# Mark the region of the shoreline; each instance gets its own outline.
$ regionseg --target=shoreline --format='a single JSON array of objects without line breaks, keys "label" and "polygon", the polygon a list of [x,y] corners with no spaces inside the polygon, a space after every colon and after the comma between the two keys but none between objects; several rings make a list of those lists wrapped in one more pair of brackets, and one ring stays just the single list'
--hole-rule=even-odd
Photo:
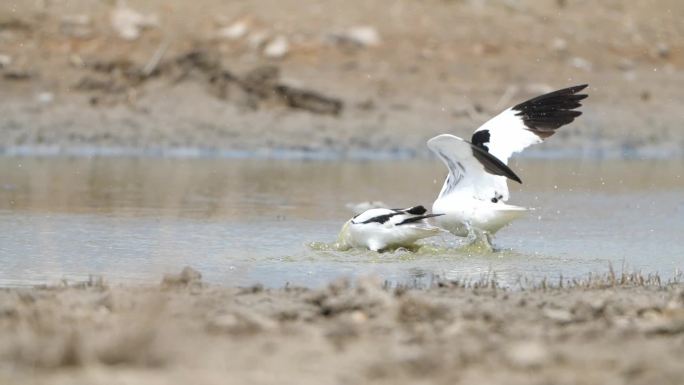
[{"label": "shoreline", "polygon": [[[658,272],[644,273],[640,270],[627,270],[623,267],[619,272],[609,262],[606,268],[573,276],[561,273],[550,275],[534,277],[523,274],[503,280],[498,277],[496,271],[492,270],[478,276],[447,278],[439,274],[432,273],[419,279],[409,278],[403,280],[383,280],[375,273],[332,275],[320,284],[295,283],[286,281],[281,285],[270,285],[264,282],[254,281],[242,284],[203,278],[202,273],[188,266],[185,270],[192,271],[198,278],[196,283],[201,286],[225,289],[246,289],[257,286],[267,290],[280,291],[296,288],[314,291],[322,289],[337,281],[353,282],[359,280],[373,280],[379,282],[384,290],[406,290],[429,291],[443,287],[458,287],[464,289],[489,288],[511,293],[515,293],[544,290],[557,290],[604,289],[634,285],[661,289],[671,286],[684,286],[684,272],[677,268],[667,272]],[[67,276],[46,278],[27,282],[18,279],[14,284],[0,283],[0,290],[35,290],[99,286],[149,289],[157,286],[157,277],[161,274],[164,281],[168,276],[172,280],[178,280],[181,275],[159,271],[144,276],[112,278],[103,273],[73,274]]]},{"label": "shoreline", "polygon": [[[330,149],[312,150],[304,150],[284,148],[265,148],[250,150],[192,147],[134,147],[80,146],[34,145],[36,146],[18,146],[0,147],[0,157],[10,158],[15,157],[55,158],[64,157],[87,158],[152,158],[185,159],[286,160],[317,161],[369,161],[420,160],[437,159],[427,151],[408,148],[397,148],[388,150],[354,149],[336,150]],[[605,160],[674,160],[684,158],[684,148],[677,148],[667,144],[656,146],[630,148],[608,147],[586,148],[570,148],[532,149],[515,155],[514,159],[533,160],[570,159]]]},{"label": "shoreline", "polygon": [[443,282],[429,289],[387,288],[370,276],[353,282],[339,279],[320,289],[297,288],[267,289],[259,285],[242,288],[228,288],[204,284],[199,273],[187,267],[180,274],[168,275],[157,285],[109,285],[98,279],[76,285],[38,288],[0,289],[0,383],[111,384],[112,377],[130,384],[169,383],[285,383],[289,384],[348,383],[410,384],[419,381],[432,383],[581,384],[678,384],[684,373],[679,357],[684,351],[684,287],[681,283],[665,285],[639,275],[605,276],[591,281],[578,282],[570,287],[541,286],[525,291],[505,291],[483,280],[466,287],[463,283]]}]

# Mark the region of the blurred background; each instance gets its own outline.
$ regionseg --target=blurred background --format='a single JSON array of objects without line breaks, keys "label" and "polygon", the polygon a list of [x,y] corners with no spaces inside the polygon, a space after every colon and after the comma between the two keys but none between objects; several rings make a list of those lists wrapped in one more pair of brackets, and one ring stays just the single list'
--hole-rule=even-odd
[{"label": "blurred background", "polygon": [[327,157],[426,157],[425,139],[447,131],[465,137],[495,113],[520,100],[569,85],[590,83],[584,116],[538,151],[587,156],[681,156],[684,139],[680,102],[683,98],[684,3],[676,0],[626,1],[554,0],[460,0],[336,1],[256,0],[252,1],[180,0],[11,0],[0,3],[0,151],[7,153],[147,153]]}]

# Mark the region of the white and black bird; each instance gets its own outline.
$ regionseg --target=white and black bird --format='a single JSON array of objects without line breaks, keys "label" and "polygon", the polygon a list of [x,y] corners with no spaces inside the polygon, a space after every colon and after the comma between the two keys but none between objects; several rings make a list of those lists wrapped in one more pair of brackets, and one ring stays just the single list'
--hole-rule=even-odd
[{"label": "white and black bird", "polygon": [[422,205],[404,209],[396,209],[378,208],[370,209],[354,217],[345,223],[339,235],[338,242],[338,248],[342,249],[355,248],[365,248],[375,251],[380,251],[402,247],[411,247],[418,240],[436,235],[444,230],[429,224],[426,219],[442,215],[440,214],[426,214],[427,210]]},{"label": "white and black bird", "polygon": [[578,93],[588,85],[578,85],[539,96],[507,109],[485,123],[476,130],[469,141],[448,134],[438,135],[427,142],[428,147],[445,163],[449,172],[437,199],[434,203],[431,211],[446,214],[435,219],[437,224],[457,236],[470,236],[476,230],[492,235],[525,212],[526,208],[505,204],[509,197],[507,178],[522,184],[521,179],[506,165],[512,154],[516,153],[553,135],[557,129],[572,122],[582,113],[576,110],[587,95]]}]

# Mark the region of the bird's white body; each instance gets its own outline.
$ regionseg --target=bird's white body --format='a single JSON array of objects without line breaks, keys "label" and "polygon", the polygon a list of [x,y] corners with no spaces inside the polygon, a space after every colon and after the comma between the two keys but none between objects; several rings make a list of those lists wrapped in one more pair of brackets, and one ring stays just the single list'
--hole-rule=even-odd
[{"label": "bird's white body", "polygon": [[457,236],[465,237],[472,233],[472,229],[478,229],[490,234],[494,234],[514,220],[519,218],[525,214],[527,209],[523,207],[506,204],[502,202],[494,203],[458,194],[452,194],[436,200],[432,207],[432,211],[438,213],[443,213],[444,215],[435,218],[435,223],[439,226]]},{"label": "bird's white body", "polygon": [[483,232],[488,235],[492,235],[526,212],[526,208],[505,204],[509,197],[507,178],[522,183],[520,179],[507,165],[508,160],[512,155],[553,135],[556,129],[573,121],[581,112],[574,110],[587,95],[577,94],[587,86],[583,85],[555,91],[526,101],[504,111],[488,121],[475,131],[470,142],[455,136],[447,134],[438,135],[427,142],[428,147],[443,161],[449,171],[441,191],[432,208],[433,213],[444,214],[436,218],[436,224],[458,236],[470,236],[474,231]]},{"label": "bird's white body", "polygon": [[401,247],[409,247],[414,245],[416,241],[439,234],[443,230],[427,223],[426,219],[437,215],[425,214],[426,210],[421,206],[407,209],[390,209],[378,208],[368,210],[356,216],[345,223],[338,238],[338,248],[342,249],[355,248],[365,248],[375,251],[379,251]]},{"label": "bird's white body", "polygon": [[518,206],[509,205],[503,202],[508,196],[508,190],[505,177],[488,173],[480,159],[493,168],[507,168],[502,162],[498,162],[491,154],[478,153],[479,159],[474,156],[472,144],[452,135],[444,134],[428,140],[428,147],[432,150],[442,159],[449,170],[449,174],[446,179],[439,195],[431,208],[434,213],[445,214],[435,219],[437,225],[457,236],[463,237],[472,235],[473,231],[480,231],[492,235],[505,226],[525,213],[526,209]]}]

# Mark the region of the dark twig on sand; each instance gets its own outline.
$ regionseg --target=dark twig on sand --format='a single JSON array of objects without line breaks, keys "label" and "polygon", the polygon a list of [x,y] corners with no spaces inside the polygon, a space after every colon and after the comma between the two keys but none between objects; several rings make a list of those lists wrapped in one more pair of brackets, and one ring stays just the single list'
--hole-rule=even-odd
[{"label": "dark twig on sand", "polygon": [[151,78],[165,75],[173,78],[174,83],[181,82],[194,73],[205,79],[210,88],[212,94],[221,99],[228,99],[228,90],[231,85],[242,91],[247,97],[247,104],[253,108],[258,108],[265,102],[275,102],[291,108],[304,110],[317,114],[340,115],[345,103],[340,99],[324,95],[316,91],[290,85],[282,82],[279,68],[273,65],[258,67],[241,76],[236,75],[222,65],[218,57],[207,50],[197,49],[187,52],[167,61],[162,60],[170,45],[170,41],[163,41],[148,62],[141,68],[128,60],[96,61],[87,64],[86,68],[104,75],[106,79],[96,79],[86,76],[74,87],[78,90],[111,94],[127,94],[121,90],[138,88]]}]

